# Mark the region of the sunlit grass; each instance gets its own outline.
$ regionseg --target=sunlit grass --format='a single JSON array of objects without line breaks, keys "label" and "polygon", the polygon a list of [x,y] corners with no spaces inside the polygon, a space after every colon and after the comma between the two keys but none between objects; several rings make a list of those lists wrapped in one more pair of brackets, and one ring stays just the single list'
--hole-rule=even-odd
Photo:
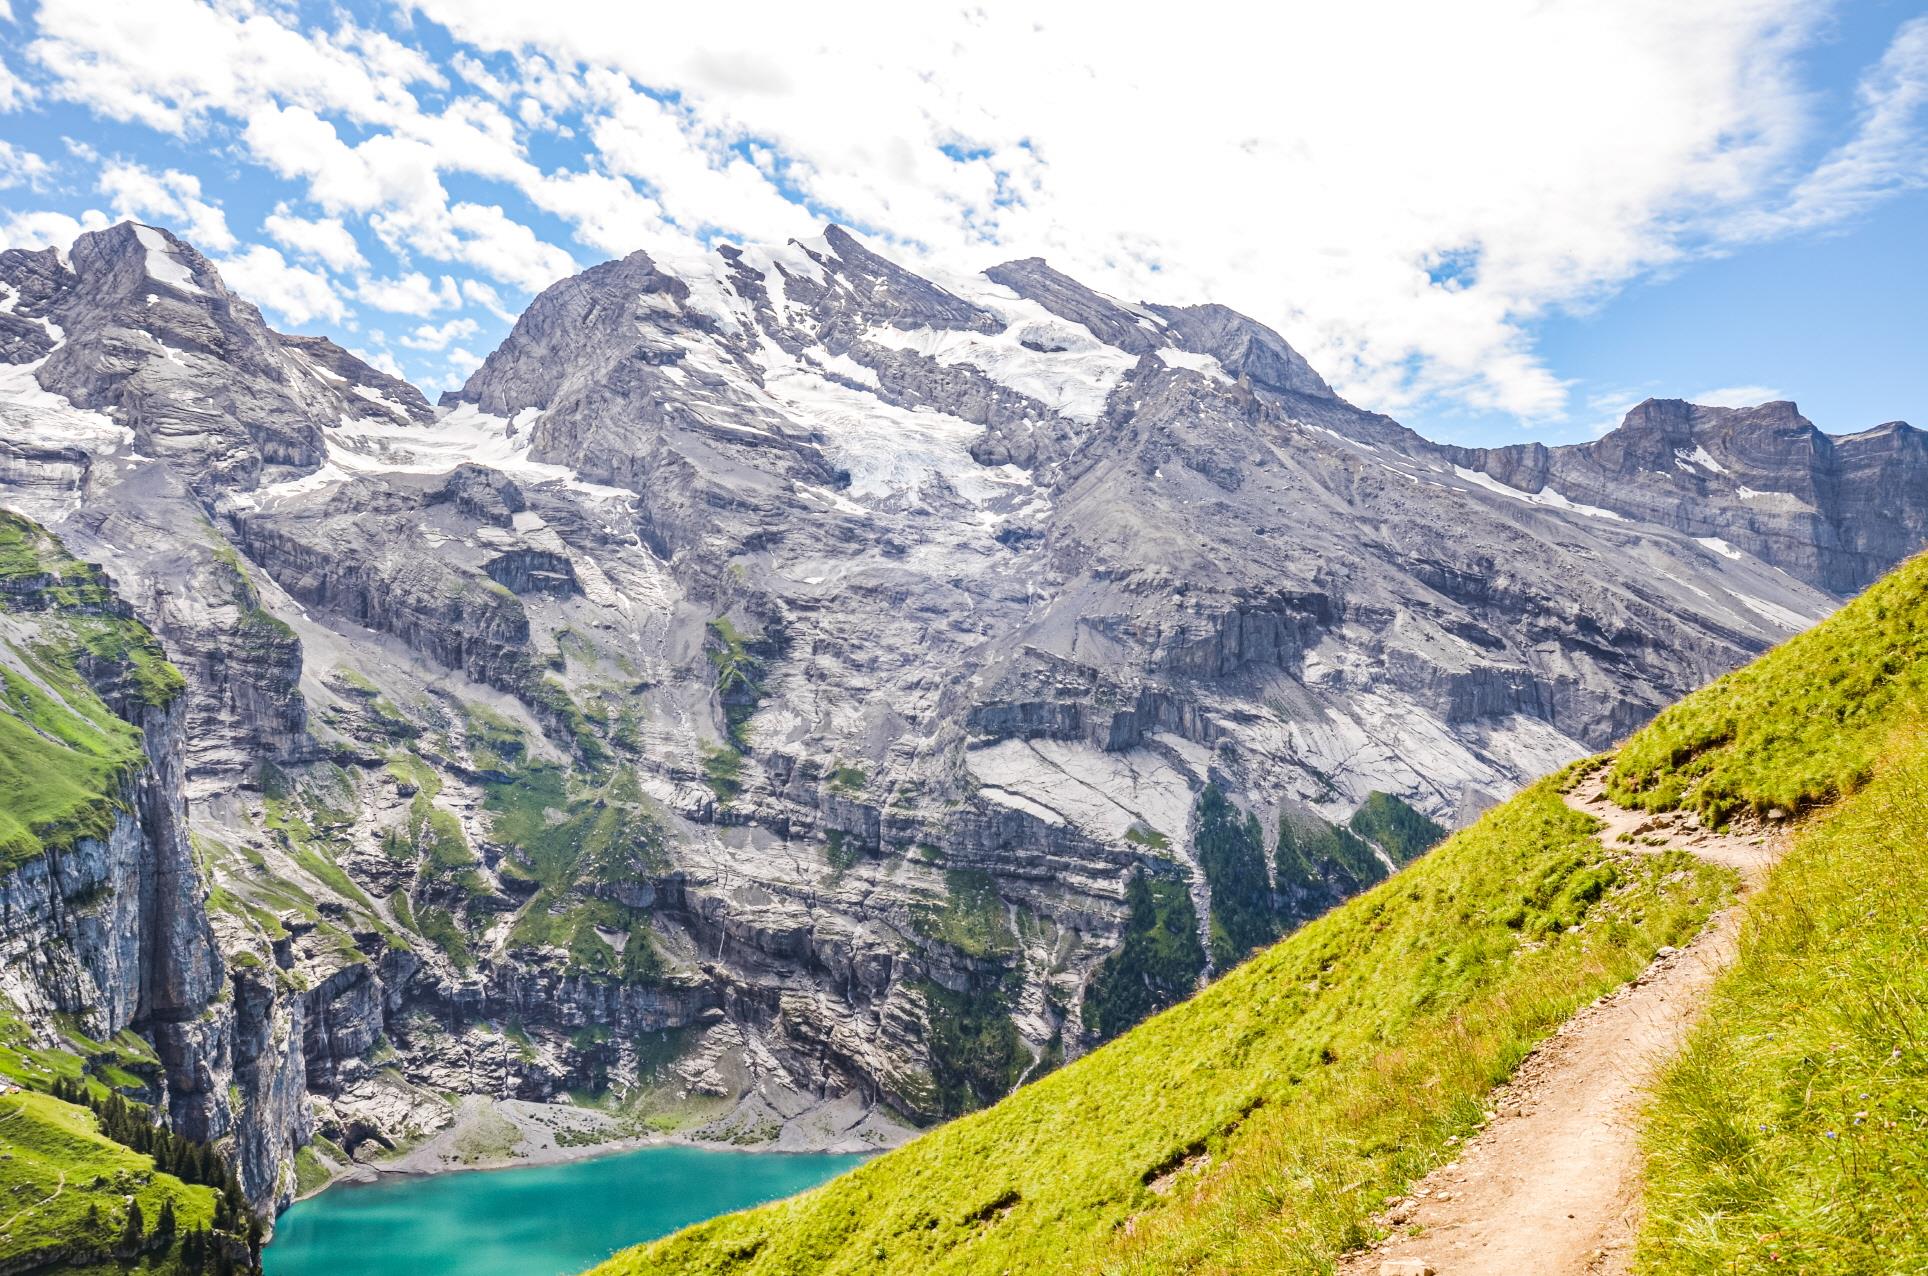
[{"label": "sunlit grass", "polygon": [[1571,1011],[1640,970],[1659,944],[1684,941],[1725,894],[1727,875],[1683,858],[1605,849],[1591,835],[1594,821],[1567,808],[1547,780],[1494,811],[1391,880],[1294,933],[1190,1000],[984,1111],[962,1118],[803,1197],[712,1221],[612,1260],[606,1273],[701,1273],[1325,1271],[1334,1255],[1366,1238],[1370,1217],[1386,1198],[1449,1154],[1448,1136],[1472,1130],[1486,1093]]},{"label": "sunlit grass", "polygon": [[1784,1270],[1818,1275],[1928,1271],[1928,737],[1917,729],[1895,739],[1868,786],[1805,828],[1749,907],[1738,963],[1718,982],[1706,1017],[1662,1079],[1649,1125],[1647,1215],[1639,1256],[1643,1272],[1684,1274]]}]

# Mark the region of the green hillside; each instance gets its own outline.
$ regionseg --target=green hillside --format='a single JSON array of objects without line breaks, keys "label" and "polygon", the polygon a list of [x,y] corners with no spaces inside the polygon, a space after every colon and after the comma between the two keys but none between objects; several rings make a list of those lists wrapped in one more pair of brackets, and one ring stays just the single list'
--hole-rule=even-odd
[{"label": "green hillside", "polygon": [[1664,711],[1620,750],[1610,777],[1610,793],[1623,804],[1651,809],[1690,808],[1717,822],[1745,809],[1793,813],[1853,792],[1868,780],[1898,721],[1917,715],[1928,702],[1928,556],[1904,563],[1833,617]]},{"label": "green hillside", "polygon": [[1817,1273],[1928,1272],[1928,1045],[1928,603],[1928,557],[1906,563],[1831,620],[1672,708],[1621,753],[1615,778],[1650,807],[1676,803],[1718,813],[1829,804],[1799,826],[1790,849],[1748,905],[1739,958],[1716,986],[1707,1014],[1662,1079],[1647,1133],[1649,1179],[1639,1267],[1653,1274],[1783,1270]]},{"label": "green hillside", "polygon": [[113,711],[96,688],[109,687],[129,705],[166,703],[182,690],[182,676],[169,664],[154,637],[117,602],[98,568],[71,558],[54,538],[28,520],[0,510],[0,611],[18,620],[0,631],[0,871],[87,836],[104,836],[114,825],[125,777],[143,762],[140,730]]},{"label": "green hillside", "polygon": [[[1660,944],[1684,941],[1729,894],[1730,878],[1694,860],[1604,847],[1558,796],[1558,776],[1527,789],[1392,878],[1284,939],[1206,990],[989,1109],[958,1120],[811,1193],[697,1226],[612,1259],[598,1273],[1108,1272],[1327,1272],[1336,1255],[1366,1239],[1369,1215],[1390,1195],[1451,1154],[1447,1138],[1473,1129],[1484,1094],[1571,1011],[1640,969]],[[1670,709],[1620,751],[1610,782],[1621,799],[1655,809],[1686,804],[1719,821],[1744,808],[1796,811],[1848,792],[1855,798],[1815,823],[1754,905],[1746,959],[1721,983],[1721,1006],[1671,1073],[1655,1117],[1654,1147],[1680,1146],[1677,1158],[1656,1157],[1642,1261],[1648,1271],[1753,1271],[1761,1256],[1740,1242],[1793,1249],[1787,1237],[1842,1234],[1833,1217],[1868,1192],[1858,1243],[1803,1271],[1917,1270],[1867,1261],[1921,1216],[1927,924],[1922,889],[1880,890],[1899,871],[1920,883],[1928,805],[1920,802],[1925,747],[1895,735],[1921,702],[1928,561],[1916,560],[1816,629]],[[1909,820],[1882,804],[1912,804]]]},{"label": "green hillside", "polygon": [[1641,968],[1658,945],[1684,940],[1725,895],[1725,876],[1693,862],[1604,849],[1548,780],[1534,786],[1399,875],[1278,943],[1192,999],[989,1109],[958,1120],[805,1196],[707,1223],[611,1261],[605,1272],[1078,1272],[1106,1262],[1120,1270],[1165,1271],[1199,1265],[1310,1272],[1362,1237],[1365,1220],[1390,1191],[1445,1157],[1447,1135],[1471,1131],[1484,1093],[1569,1012]]}]

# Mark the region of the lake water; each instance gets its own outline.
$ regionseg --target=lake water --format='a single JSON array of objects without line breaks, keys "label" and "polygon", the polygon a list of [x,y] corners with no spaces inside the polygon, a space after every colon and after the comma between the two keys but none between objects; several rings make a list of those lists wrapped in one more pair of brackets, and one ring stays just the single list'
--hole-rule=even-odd
[{"label": "lake water", "polygon": [[657,1146],[552,1166],[388,1178],[372,1185],[338,1185],[293,1206],[278,1219],[275,1237],[263,1254],[266,1276],[563,1276],[593,1266],[615,1251],[719,1214],[799,1192],[861,1162],[862,1157],[729,1152],[676,1146]]}]

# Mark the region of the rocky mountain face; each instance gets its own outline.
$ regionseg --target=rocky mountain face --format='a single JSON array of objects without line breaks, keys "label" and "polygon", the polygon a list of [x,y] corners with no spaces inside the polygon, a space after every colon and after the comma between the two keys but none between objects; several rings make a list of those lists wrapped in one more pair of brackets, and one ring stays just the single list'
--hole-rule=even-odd
[{"label": "rocky mountain face", "polygon": [[1894,421],[1849,436],[1830,437],[1805,419],[1792,402],[1774,402],[1740,410],[1650,399],[1631,410],[1620,427],[1594,443],[1554,449],[1535,444],[1479,450],[1450,449],[1456,461],[1524,492],[1539,493],[1548,488],[1631,519],[1670,527],[1707,543],[1718,539],[1836,595],[1855,594],[1928,539],[1928,488],[1920,481],[1928,465],[1923,432]]},{"label": "rocky mountain face", "polygon": [[[1104,1038],[1415,853],[1426,818],[1451,823],[1547,768],[1608,744],[1670,700],[1817,618],[1924,539],[1928,454],[1906,425],[1831,439],[1779,403],[1740,412],[1650,401],[1597,443],[1478,451],[1441,447],[1340,399],[1278,334],[1228,309],[1125,304],[1029,259],[970,276],[920,277],[833,226],[815,240],[672,263],[633,253],[547,289],[467,384],[438,407],[324,339],[274,334],[193,249],[162,230],[123,224],[57,252],[0,254],[0,498],[106,569],[186,678],[172,718],[149,731],[195,837],[191,881],[224,959],[217,1042],[201,1048],[226,1115],[172,1112],[236,1142],[245,1186],[263,1206],[289,1199],[293,1151],[316,1133],[363,1151],[446,1123],[445,1093],[593,1100],[640,1122],[786,1146],[866,1145],[979,1104]],[[37,974],[4,990],[43,1034],[59,1028]]]}]

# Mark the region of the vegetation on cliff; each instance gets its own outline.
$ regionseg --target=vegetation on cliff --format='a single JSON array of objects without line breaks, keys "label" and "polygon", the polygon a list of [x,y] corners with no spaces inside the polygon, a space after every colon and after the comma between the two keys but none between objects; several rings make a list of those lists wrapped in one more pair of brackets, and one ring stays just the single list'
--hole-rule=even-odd
[{"label": "vegetation on cliff", "polygon": [[[1198,995],[1015,1094],[797,1199],[709,1222],[611,1261],[605,1272],[795,1273],[1182,1270],[1200,1265],[1311,1272],[1363,1236],[1366,1219],[1385,1195],[1448,1154],[1445,1137],[1470,1130],[1484,1093],[1574,1008],[1640,969],[1659,945],[1684,940],[1723,896],[1725,875],[1693,861],[1603,848],[1548,781],[1533,787],[1401,874],[1266,950]],[[1157,914],[1154,885],[1139,881],[1135,911]],[[1616,884],[1597,894],[1587,885],[1610,866]]]},{"label": "vegetation on cliff", "polygon": [[124,806],[127,777],[144,763],[140,728],[115,711],[133,714],[142,706],[164,706],[180,693],[183,682],[152,636],[115,598],[100,568],[75,560],[52,536],[28,520],[0,510],[0,620],[11,622],[0,626],[0,869],[12,868],[49,850],[62,850],[85,838],[105,838]]},{"label": "vegetation on cliff", "polygon": [[[1487,1092],[1572,1011],[1641,969],[1660,945],[1684,941],[1727,896],[1732,875],[1675,851],[1651,853],[1592,837],[1595,821],[1562,803],[1557,776],[1532,786],[1381,884],[1291,934],[1204,991],[988,1109],[960,1119],[807,1195],[702,1224],[612,1259],[602,1274],[698,1273],[1327,1271],[1337,1255],[1369,1238],[1373,1210],[1452,1153],[1448,1138],[1471,1132]],[[1915,560],[1824,624],[1668,710],[1621,750],[1610,781],[1621,800],[1653,808],[1691,806],[1713,823],[1743,808],[1786,812],[1832,800],[1752,902],[1742,961],[1721,981],[1712,1011],[1663,1081],[1649,1142],[1653,1163],[1641,1262],[1648,1271],[1725,1271],[1785,1264],[1816,1272],[1915,1269],[1928,1259],[1912,1223],[1928,1210],[1922,1149],[1928,1146],[1927,901],[1921,860],[1928,841],[1928,749],[1919,730],[1928,652],[1928,560]],[[1401,855],[1426,833],[1384,808],[1352,830]],[[1348,840],[1295,831],[1294,863],[1309,846],[1367,869]],[[1151,891],[1135,884],[1135,931],[1155,926]],[[1226,815],[1226,839],[1242,843],[1243,824]]]}]

